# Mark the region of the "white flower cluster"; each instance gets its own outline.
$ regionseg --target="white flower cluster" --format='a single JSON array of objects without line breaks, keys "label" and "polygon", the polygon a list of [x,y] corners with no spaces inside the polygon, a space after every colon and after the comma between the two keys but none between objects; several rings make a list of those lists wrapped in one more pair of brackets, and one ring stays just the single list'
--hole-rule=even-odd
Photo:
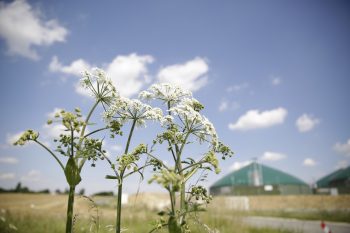
[{"label": "white flower cluster", "polygon": [[117,118],[123,123],[129,120],[136,120],[137,125],[140,126],[144,125],[146,120],[150,120],[163,121],[163,111],[159,108],[152,108],[150,105],[142,103],[140,100],[134,99],[130,99],[123,97],[119,97],[121,98],[116,99],[109,109],[105,112],[104,117],[107,121],[113,118]]},{"label": "white flower cluster", "polygon": [[178,86],[172,84],[164,83],[159,84],[154,84],[146,91],[144,91],[139,94],[139,98],[150,100],[151,99],[158,99],[170,104],[169,115],[164,116],[161,121],[162,126],[166,126],[174,123],[174,119],[172,115],[179,117],[181,121],[187,129],[193,129],[193,134],[198,137],[200,141],[210,141],[215,147],[218,142],[218,138],[214,127],[212,123],[204,116],[198,112],[203,109],[203,105],[197,100],[192,97],[192,92],[184,90]]},{"label": "white flower cluster", "polygon": [[90,90],[92,97],[96,97],[95,98],[104,102],[108,104],[114,99],[112,98],[117,98],[119,97],[119,93],[117,91],[110,78],[108,78],[105,72],[101,69],[97,68],[92,68],[91,72],[85,71],[81,80],[81,86],[86,89]]},{"label": "white flower cluster", "polygon": [[190,91],[184,90],[178,86],[173,84],[165,83],[161,83],[159,84],[153,84],[147,91],[143,91],[139,94],[139,98],[148,100],[153,99],[158,99],[168,103],[173,104],[177,103],[182,99],[186,97],[192,97],[192,93]]},{"label": "white flower cluster", "polygon": [[185,127],[192,129],[194,134],[202,141],[206,140],[210,137],[211,142],[215,147],[218,142],[218,137],[215,129],[212,123],[204,116],[199,113],[198,106],[202,106],[199,101],[193,98],[185,98],[177,105],[173,107],[168,110],[174,115],[178,115]]}]

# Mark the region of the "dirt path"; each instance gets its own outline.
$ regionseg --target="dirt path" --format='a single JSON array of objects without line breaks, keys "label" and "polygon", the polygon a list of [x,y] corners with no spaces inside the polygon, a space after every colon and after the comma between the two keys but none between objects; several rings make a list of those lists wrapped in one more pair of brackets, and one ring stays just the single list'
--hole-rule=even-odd
[{"label": "dirt path", "polygon": [[[292,230],[298,233],[322,233],[323,231],[320,225],[320,221],[299,220],[295,219],[281,218],[270,217],[251,216],[243,218],[244,222],[252,226],[259,227],[266,227]],[[350,224],[348,223],[326,222],[327,226],[331,229],[332,233],[350,233]]]}]

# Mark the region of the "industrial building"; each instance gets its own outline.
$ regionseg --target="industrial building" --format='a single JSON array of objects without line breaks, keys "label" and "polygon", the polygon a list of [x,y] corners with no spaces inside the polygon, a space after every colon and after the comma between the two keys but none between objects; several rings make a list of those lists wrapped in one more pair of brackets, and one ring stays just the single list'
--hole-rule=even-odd
[{"label": "industrial building", "polygon": [[321,194],[330,194],[334,195],[341,194],[350,194],[350,166],[348,167],[339,169],[324,177],[320,179],[316,182],[316,193]]},{"label": "industrial building", "polygon": [[210,187],[210,194],[213,195],[288,195],[309,194],[313,193],[308,184],[298,178],[286,173],[268,166],[260,164],[254,161],[248,165],[238,170],[232,172],[216,182]]}]

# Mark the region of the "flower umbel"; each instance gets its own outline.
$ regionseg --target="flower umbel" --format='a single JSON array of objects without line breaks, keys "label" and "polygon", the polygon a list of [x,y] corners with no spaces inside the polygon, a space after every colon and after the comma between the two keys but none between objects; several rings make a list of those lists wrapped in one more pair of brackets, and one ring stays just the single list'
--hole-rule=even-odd
[{"label": "flower umbel", "polygon": [[104,104],[109,105],[113,102],[115,98],[119,98],[119,94],[113,84],[111,80],[107,76],[103,70],[97,68],[93,68],[91,72],[85,71],[81,80],[81,86],[86,89],[89,90],[94,98]]},{"label": "flower umbel", "polygon": [[39,133],[38,133],[33,130],[29,129],[30,130],[26,130],[14,144],[15,146],[19,145],[21,146],[25,145],[28,141],[34,141],[39,137]]},{"label": "flower umbel", "polygon": [[182,99],[188,97],[192,97],[192,93],[190,91],[186,90],[183,89],[176,85],[167,83],[162,83],[158,84],[153,84],[147,91],[143,91],[139,94],[139,98],[148,100],[153,99],[157,99],[162,101],[165,103],[169,103],[170,105],[171,106],[177,103]]},{"label": "flower umbel", "polygon": [[130,99],[123,97],[121,97],[112,104],[108,110],[104,113],[104,117],[107,122],[113,119],[118,119],[122,124],[130,120],[136,120],[136,124],[139,126],[143,126],[145,124],[145,120],[150,120],[161,121],[163,116],[163,111],[159,108],[152,108],[150,105],[142,103],[142,102],[136,99]]}]

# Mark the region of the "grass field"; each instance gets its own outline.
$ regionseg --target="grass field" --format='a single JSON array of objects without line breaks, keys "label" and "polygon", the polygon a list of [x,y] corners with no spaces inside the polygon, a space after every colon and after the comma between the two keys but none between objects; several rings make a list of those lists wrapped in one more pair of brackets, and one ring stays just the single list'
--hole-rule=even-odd
[{"label": "grass field", "polygon": [[[249,199],[249,211],[238,211],[243,206],[238,206],[235,214],[242,215],[267,216],[275,217],[292,218],[306,220],[319,220],[339,222],[346,222],[350,223],[350,195],[329,196],[323,195],[300,195],[280,196],[276,195],[274,196],[255,196],[243,197]],[[230,206],[230,201],[231,197],[225,197],[223,196],[214,198],[213,206]],[[235,197],[237,199],[242,199],[242,197]]]},{"label": "grass field", "polygon": [[[14,232],[55,233],[64,232],[65,224],[65,213],[67,196],[63,195],[25,194],[0,194],[0,232],[4,233],[9,232]],[[226,209],[217,204],[209,206],[209,211],[199,214],[197,219],[193,219],[191,227],[193,233],[199,233],[206,232],[202,222],[209,226],[212,229],[216,229],[222,233],[227,233],[238,232],[245,233],[249,232],[260,233],[291,233],[293,232],[283,230],[263,229],[258,229],[247,226],[242,223],[241,218],[248,214],[265,215],[285,215],[281,217],[295,217],[281,212],[255,211],[244,212]],[[89,199],[77,196],[75,206],[74,232],[78,233],[89,232],[113,232],[113,227],[115,215],[115,198],[111,197],[94,197],[92,203]],[[153,210],[141,204],[132,204],[135,202],[130,202],[131,204],[123,208],[123,226],[125,232],[136,233],[149,232],[152,228],[152,222],[158,219],[157,210]],[[348,217],[349,215],[340,217],[342,219]],[[314,212],[313,216],[318,216]],[[160,233],[165,231],[156,231]],[[97,205],[97,208],[92,205]]]}]

